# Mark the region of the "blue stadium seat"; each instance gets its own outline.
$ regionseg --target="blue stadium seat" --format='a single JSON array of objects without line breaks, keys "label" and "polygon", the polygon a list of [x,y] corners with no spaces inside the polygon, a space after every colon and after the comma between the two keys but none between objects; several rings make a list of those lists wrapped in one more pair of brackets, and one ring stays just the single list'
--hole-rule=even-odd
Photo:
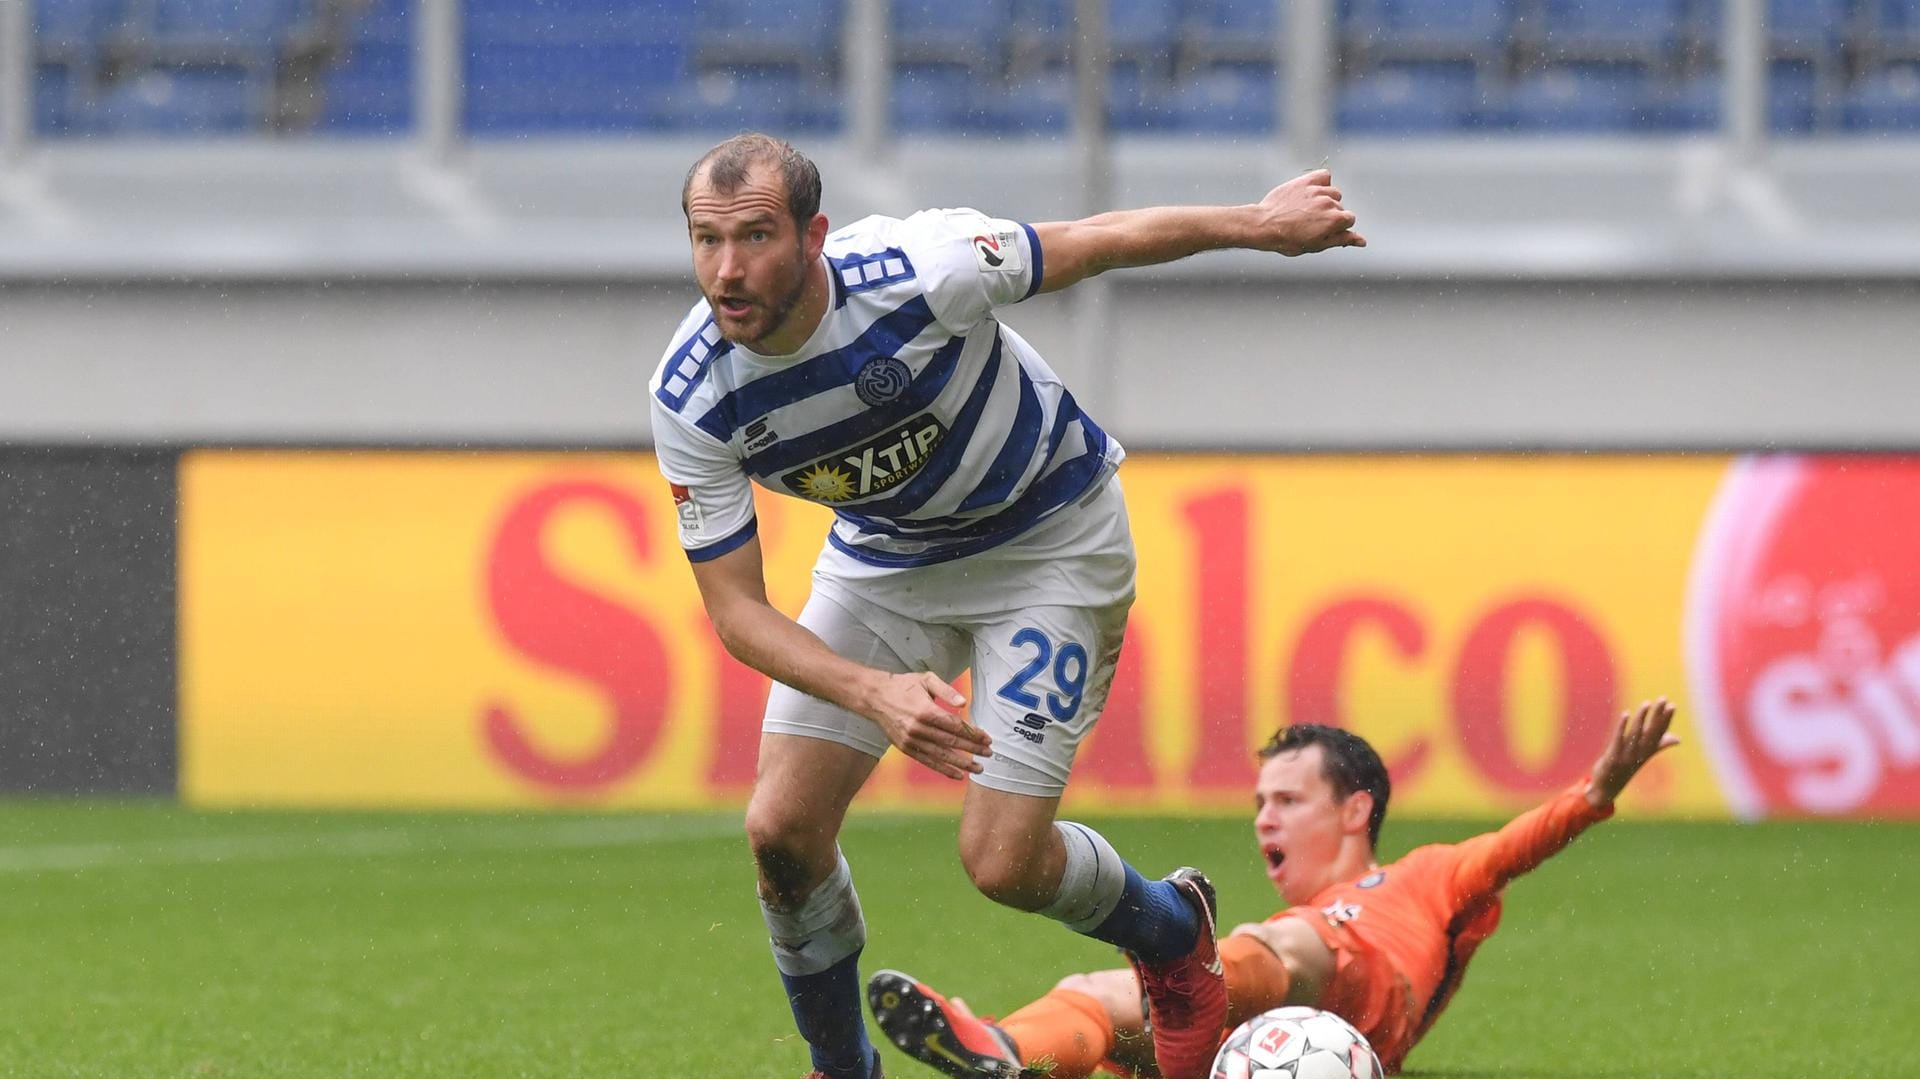
[{"label": "blue stadium seat", "polygon": [[1879,29],[1905,36],[1920,36],[1920,0],[1878,0],[1878,21]]},{"label": "blue stadium seat", "polygon": [[554,132],[621,132],[638,130],[664,123],[662,99],[675,85],[672,80],[655,78],[655,72],[678,70],[681,51],[670,45],[652,47],[618,43],[602,45],[579,43],[561,46],[495,43],[471,53],[468,62],[465,124],[476,136]]},{"label": "blue stadium seat", "polygon": [[[1785,60],[1770,65],[1765,104],[1769,129],[1778,135],[1804,135],[1825,127],[1836,103],[1821,100],[1822,74],[1818,64],[1807,60]],[[1714,130],[1723,120],[1725,86],[1718,72],[1703,72],[1686,80],[1665,95],[1655,108],[1666,131]]]},{"label": "blue stadium seat", "polygon": [[1841,108],[1841,127],[1850,132],[1898,133],[1920,133],[1920,64],[1893,65],[1870,74],[1856,83],[1846,96]]},{"label": "blue stadium seat", "polygon": [[1881,57],[1905,59],[1920,59],[1920,0],[1878,0],[1873,13],[1874,17],[1864,52]]},{"label": "blue stadium seat", "polygon": [[1011,21],[1007,36],[1007,66],[1021,77],[1030,76],[1048,67],[1055,67],[1068,63],[1072,27],[1071,0],[1012,0]]},{"label": "blue stadium seat", "polygon": [[1686,0],[1544,0],[1540,9],[1540,40],[1543,51],[1549,56],[1622,57],[1647,57],[1669,52],[1678,46],[1686,20]]},{"label": "blue stadium seat", "polygon": [[1110,69],[1107,99],[1107,121],[1111,129],[1117,131],[1150,131],[1163,128],[1168,124],[1167,101],[1172,86],[1167,78],[1147,71],[1137,64],[1117,64]]},{"label": "blue stadium seat", "polygon": [[[742,36],[740,53],[706,71],[696,70],[691,56],[698,18],[719,18],[736,9],[722,5],[694,6],[662,0],[612,3],[607,0],[467,0],[467,83],[464,121],[476,136],[536,135],[543,132],[612,134],[644,130],[699,128],[715,113],[767,115],[767,110],[753,111],[752,102],[760,96],[748,84],[767,82],[782,87],[801,78],[803,49],[808,38],[796,38],[789,53],[753,51],[765,36]],[[814,99],[787,95],[786,106],[800,113]],[[766,14],[756,25],[765,30],[780,21]],[[769,63],[782,69],[778,75],[758,72]]]},{"label": "blue stadium seat", "polygon": [[1664,130],[1681,132],[1713,130],[1718,127],[1723,109],[1725,85],[1718,71],[1705,71],[1689,77],[1663,95],[1658,107],[1660,117],[1659,126]]},{"label": "blue stadium seat", "polygon": [[40,135],[55,136],[83,133],[84,113],[82,97],[84,92],[73,69],[63,65],[47,64],[39,67],[35,72],[33,106],[33,130]]},{"label": "blue stadium seat", "polygon": [[1807,61],[1781,61],[1771,65],[1769,78],[1768,105],[1770,128],[1777,135],[1801,135],[1811,133],[1818,125],[1819,106],[1818,101],[1819,73],[1815,64]]},{"label": "blue stadium seat", "polygon": [[1642,65],[1577,63],[1553,66],[1524,77],[1514,84],[1503,111],[1508,126],[1515,131],[1531,133],[1622,132],[1641,128],[1648,120],[1652,90],[1650,77]]},{"label": "blue stadium seat", "polygon": [[1274,64],[1234,63],[1214,65],[1182,76],[1169,95],[1166,107],[1170,127],[1178,131],[1229,134],[1269,133],[1277,129],[1280,102],[1277,69]]},{"label": "blue stadium seat", "polygon": [[1852,13],[1853,0],[1770,0],[1767,18],[1768,32],[1779,52],[1783,47],[1802,46],[1824,49],[1837,47],[1846,35]]},{"label": "blue stadium seat", "polygon": [[1006,135],[1036,135],[1062,133],[1070,128],[1073,102],[1072,72],[1062,67],[1051,67],[1028,75],[1010,79],[1001,91],[993,95],[994,104],[987,111],[993,119],[992,130]]},{"label": "blue stadium seat", "polygon": [[34,97],[33,106],[35,131],[51,135],[83,133],[90,126],[87,114],[93,103],[103,65],[106,39],[125,11],[126,0],[38,0],[32,6],[33,27]]},{"label": "blue stadium seat", "polygon": [[1180,0],[1108,0],[1107,11],[1108,22],[1107,33],[1109,46],[1116,58],[1151,63],[1164,63],[1170,67],[1184,13]]},{"label": "blue stadium seat", "polygon": [[[1776,58],[1800,58],[1831,62],[1844,42],[1851,24],[1855,0],[1770,0],[1766,18],[1771,51]],[[1696,11],[1705,37],[1716,46],[1723,32],[1726,0],[1707,0]]]},{"label": "blue stadium seat", "polygon": [[93,54],[98,51],[107,32],[121,17],[128,0],[35,0],[32,6],[35,49],[39,56]]},{"label": "blue stadium seat", "polygon": [[1013,16],[1011,0],[974,0],[962,4],[947,0],[895,0],[891,5],[894,56],[902,63],[968,64],[984,71],[998,71],[1006,61],[1007,39]]},{"label": "blue stadium seat", "polygon": [[666,94],[654,111],[659,124],[674,130],[703,131],[762,129],[784,134],[806,134],[832,131],[841,123],[838,97],[823,94],[817,82],[786,66],[775,65],[708,72]]},{"label": "blue stadium seat", "polygon": [[188,59],[211,59],[271,66],[285,48],[289,34],[312,16],[309,0],[148,0],[149,6],[136,7],[132,27],[158,56]]},{"label": "blue stadium seat", "polygon": [[989,110],[993,104],[983,92],[984,82],[971,68],[961,63],[899,64],[894,73],[891,104],[894,127],[903,132],[990,130],[995,122]]},{"label": "blue stadium seat", "polygon": [[1336,91],[1335,128],[1347,132],[1377,134],[1414,134],[1456,132],[1476,127],[1481,122],[1483,105],[1478,73],[1474,64],[1459,62],[1390,63],[1342,82]]},{"label": "blue stadium seat", "polygon": [[1278,62],[1280,24],[1278,8],[1274,0],[1196,0],[1190,6],[1182,33],[1179,68],[1187,70],[1218,62]]},{"label": "blue stadium seat", "polygon": [[374,0],[373,4],[345,26],[341,52],[321,78],[321,112],[314,129],[333,133],[371,135],[400,133],[411,126],[413,54],[412,27],[414,0]]},{"label": "blue stadium seat", "polygon": [[98,131],[120,134],[203,135],[237,134],[258,130],[265,118],[266,88],[258,74],[232,66],[153,68],[117,83],[106,95],[97,113]]},{"label": "blue stadium seat", "polygon": [[1429,57],[1439,59],[1491,57],[1503,49],[1509,39],[1515,16],[1514,0],[1366,0],[1353,6],[1348,41],[1366,52],[1392,56]]},{"label": "blue stadium seat", "polygon": [[702,0],[694,6],[694,46],[696,63],[705,66],[722,66],[736,63],[783,64],[806,70],[817,65],[833,63],[839,51],[843,12],[841,0]]}]

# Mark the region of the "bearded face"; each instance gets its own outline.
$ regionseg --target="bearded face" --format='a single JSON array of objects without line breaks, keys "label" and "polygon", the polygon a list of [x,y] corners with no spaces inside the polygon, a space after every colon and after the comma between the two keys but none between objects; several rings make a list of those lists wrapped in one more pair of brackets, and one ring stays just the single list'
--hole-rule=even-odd
[{"label": "bearded face", "polygon": [[794,317],[802,302],[814,254],[809,252],[809,234],[801,230],[786,206],[785,194],[770,169],[755,169],[738,189],[724,194],[698,182],[688,199],[688,222],[696,279],[713,312],[716,324],[725,338],[765,355],[796,351],[806,338]]}]

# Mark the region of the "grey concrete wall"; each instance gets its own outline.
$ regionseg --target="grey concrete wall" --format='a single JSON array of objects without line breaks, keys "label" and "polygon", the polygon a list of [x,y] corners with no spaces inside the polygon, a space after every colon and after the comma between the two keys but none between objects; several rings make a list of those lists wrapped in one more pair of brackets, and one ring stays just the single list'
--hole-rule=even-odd
[{"label": "grey concrete wall", "polygon": [[[1579,446],[1726,447],[1920,445],[1920,283],[1336,282],[1313,284],[1118,278],[1100,333],[1076,324],[1074,293],[1038,298],[1004,316],[1041,348],[1107,426],[1132,445],[1273,448]],[[644,382],[666,336],[693,297],[690,284],[412,284],[0,285],[0,442],[279,442],[638,443],[647,440]]]},{"label": "grey concrete wall", "polygon": [[167,452],[0,450],[0,794],[172,794],[176,786],[175,455]]}]

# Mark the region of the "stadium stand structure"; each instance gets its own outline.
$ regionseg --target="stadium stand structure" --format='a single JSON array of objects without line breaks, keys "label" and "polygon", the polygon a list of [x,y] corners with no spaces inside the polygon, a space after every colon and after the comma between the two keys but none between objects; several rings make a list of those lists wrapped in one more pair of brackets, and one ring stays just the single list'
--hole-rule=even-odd
[{"label": "stadium stand structure", "polygon": [[[1721,0],[1337,0],[1335,128],[1360,134],[1682,132],[1710,128],[1719,122]],[[419,0],[35,0],[36,127],[43,136],[257,133],[395,134],[412,125],[412,19]],[[842,0],[463,0],[464,126],[475,137],[694,131],[765,127],[812,134],[842,127]],[[894,0],[892,6],[892,121],[902,133],[1044,134],[1065,131],[1071,112],[1071,0]],[[1281,107],[1281,29],[1273,0],[1110,0],[1110,121],[1118,132],[1248,134],[1275,130]],[[1920,131],[1920,0],[1770,0],[1770,122],[1779,134]]]}]

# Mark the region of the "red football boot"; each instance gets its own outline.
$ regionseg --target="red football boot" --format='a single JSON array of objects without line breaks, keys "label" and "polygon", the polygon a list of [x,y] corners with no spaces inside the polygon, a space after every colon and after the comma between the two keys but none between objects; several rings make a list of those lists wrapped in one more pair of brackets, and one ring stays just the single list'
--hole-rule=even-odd
[{"label": "red football boot", "polygon": [[882,969],[870,979],[867,997],[879,1028],[902,1052],[956,1079],[1017,1079],[1022,1073],[1018,1053],[1010,1039],[994,1025],[973,1015],[961,1002],[949,1000],[903,973]]},{"label": "red football boot", "polygon": [[1215,941],[1217,902],[1212,883],[1198,869],[1182,868],[1165,877],[1197,911],[1200,928],[1193,949],[1186,955],[1164,963],[1149,965],[1128,953],[1147,1000],[1149,1025],[1153,1037],[1155,1057],[1163,1079],[1206,1079],[1219,1046],[1228,1006],[1222,965]]}]

